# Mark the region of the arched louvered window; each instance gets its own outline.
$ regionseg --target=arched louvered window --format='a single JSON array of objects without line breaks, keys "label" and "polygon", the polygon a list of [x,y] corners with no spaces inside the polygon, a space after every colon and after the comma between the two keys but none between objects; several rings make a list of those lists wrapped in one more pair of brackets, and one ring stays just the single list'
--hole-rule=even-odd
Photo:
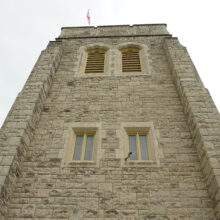
[{"label": "arched louvered window", "polygon": [[141,68],[140,57],[140,50],[137,48],[124,48],[126,49],[121,49],[122,59],[122,72],[141,72]]},{"label": "arched louvered window", "polygon": [[102,49],[95,49],[87,51],[88,57],[87,56],[87,61],[85,71],[85,73],[104,73],[104,69],[105,57],[106,50]]}]

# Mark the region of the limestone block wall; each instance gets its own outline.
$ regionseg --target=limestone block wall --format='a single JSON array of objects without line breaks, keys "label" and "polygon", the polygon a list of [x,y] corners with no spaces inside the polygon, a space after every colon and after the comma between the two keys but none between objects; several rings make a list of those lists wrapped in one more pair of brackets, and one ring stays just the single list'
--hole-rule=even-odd
[{"label": "limestone block wall", "polygon": [[[195,123],[197,116],[193,112],[196,107],[184,103],[190,103],[192,93],[180,92],[180,85],[190,78],[197,82],[193,89],[198,88],[200,94],[207,94],[196,74],[191,71],[183,81],[178,78],[193,66],[190,64],[177,66],[184,57],[177,54],[176,47],[182,49],[168,33],[164,25],[142,25],[135,27],[125,27],[71,28],[63,29],[60,37],[45,52],[45,58],[40,59],[35,67],[36,71],[36,81],[50,82],[45,96],[41,99],[34,99],[30,92],[35,88],[31,81],[31,76],[25,87],[29,89],[25,96],[30,97],[27,106],[33,101],[41,109],[25,118],[20,111],[12,110],[17,106],[16,102],[4,125],[1,135],[2,139],[8,134],[2,147],[7,148],[6,142],[8,137],[13,136],[6,127],[19,117],[27,126],[36,113],[38,120],[34,120],[34,124],[24,131],[31,133],[30,140],[25,146],[25,153],[19,165],[19,175],[13,179],[14,188],[4,182],[5,189],[9,189],[7,193],[9,200],[2,212],[5,219],[78,219],[92,220],[97,219],[185,219],[189,220],[202,219],[213,220],[217,219],[213,208],[217,210],[215,202],[209,195],[207,184],[207,176],[203,174],[199,156],[197,152],[197,139],[191,128],[191,123]],[[123,138],[120,130],[124,124],[138,124],[142,123],[153,124],[157,143],[158,163],[125,163],[123,155]],[[96,164],[78,163],[65,164],[66,146],[69,131],[72,124],[96,124],[100,125],[101,146],[99,150],[99,160]],[[82,56],[79,56],[82,45],[109,45],[109,73],[101,75],[87,75],[79,74]],[[127,42],[133,42],[147,47],[146,53],[144,57],[148,70],[139,74],[122,74],[118,64],[117,47]],[[212,114],[206,118],[207,122],[213,121],[218,125],[217,113],[212,105]],[[214,146],[213,140],[217,140],[219,136],[213,132],[206,146]],[[48,80],[41,78],[44,69],[48,70],[52,68],[53,72],[48,71]],[[186,113],[188,107],[194,115],[191,121]],[[36,92],[40,93],[44,90],[37,87]],[[5,173],[10,179],[14,174]],[[11,117],[13,112],[17,112],[17,116]],[[21,154],[13,153],[14,158]],[[201,108],[205,108],[206,104],[201,104]],[[10,155],[8,149],[4,155]],[[95,35],[91,29],[96,29]],[[57,63],[54,69],[52,63]],[[48,57],[52,57],[49,63]],[[217,152],[213,150],[211,155]]]},{"label": "limestone block wall", "polygon": [[13,186],[16,186],[15,179],[22,173],[21,164],[25,157],[27,149],[34,135],[34,130],[40,118],[40,116],[43,106],[44,101],[51,85],[53,76],[58,66],[62,51],[59,43],[54,44],[50,43],[45,51],[42,52],[22,91],[20,92],[7,117],[0,131],[0,202],[0,218],[3,219],[3,217],[7,211],[6,205],[9,198],[9,193],[13,190]]},{"label": "limestone block wall", "polygon": [[182,102],[194,143],[196,147],[201,160],[201,167],[205,176],[205,179],[208,190],[211,197],[214,202],[215,208],[218,218],[220,218],[220,181],[220,165],[219,160],[220,154],[219,150],[220,144],[220,121],[219,114],[207,90],[202,84],[198,76],[195,68],[191,60],[185,47],[182,46],[177,39],[167,39],[164,44],[175,81],[176,86]]}]

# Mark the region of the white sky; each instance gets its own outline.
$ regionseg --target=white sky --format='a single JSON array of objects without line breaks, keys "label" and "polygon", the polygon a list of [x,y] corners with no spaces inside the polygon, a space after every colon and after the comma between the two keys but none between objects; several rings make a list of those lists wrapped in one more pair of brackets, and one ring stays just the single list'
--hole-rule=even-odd
[{"label": "white sky", "polygon": [[181,43],[186,46],[193,61],[202,79],[204,84],[209,90],[214,101],[220,110],[220,87],[219,83],[220,75],[219,55],[220,49],[220,0],[114,0],[10,0],[0,0],[0,127],[3,122],[18,93],[22,88],[36,61],[41,52],[46,46],[50,40],[54,40],[60,33],[61,26],[86,26],[87,22],[86,18],[87,10],[90,9],[91,25],[95,26],[102,25],[131,24],[162,23],[167,23],[169,32],[174,36],[179,38]]}]

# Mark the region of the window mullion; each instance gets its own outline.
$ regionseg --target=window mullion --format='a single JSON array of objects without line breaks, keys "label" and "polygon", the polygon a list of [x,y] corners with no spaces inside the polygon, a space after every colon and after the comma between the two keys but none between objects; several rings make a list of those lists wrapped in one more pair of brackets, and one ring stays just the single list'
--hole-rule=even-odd
[{"label": "window mullion", "polygon": [[151,160],[154,158],[154,155],[152,151],[153,150],[152,145],[152,141],[151,143],[150,136],[151,136],[150,133],[151,132],[150,130],[146,136],[147,142],[148,157],[150,161]]},{"label": "window mullion", "polygon": [[85,149],[86,145],[87,135],[88,134],[84,133],[83,138],[82,147],[81,156],[81,160],[84,160],[85,156]]},{"label": "window mullion", "polygon": [[92,160],[94,160],[94,136],[96,135],[93,135],[92,150]]},{"label": "window mullion", "polygon": [[137,159],[140,160],[141,160],[141,155],[140,142],[139,134],[137,132],[136,136],[136,140],[137,154]]}]

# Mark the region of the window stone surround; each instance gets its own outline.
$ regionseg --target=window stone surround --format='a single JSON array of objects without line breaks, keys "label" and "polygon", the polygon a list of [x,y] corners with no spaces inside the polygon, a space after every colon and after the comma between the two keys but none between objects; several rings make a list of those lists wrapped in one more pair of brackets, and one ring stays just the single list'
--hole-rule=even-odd
[{"label": "window stone surround", "polygon": [[[63,136],[64,140],[64,147],[60,152],[59,154],[62,159],[62,166],[65,167],[99,167],[99,163],[101,158],[103,158],[104,154],[104,150],[101,149],[101,145],[102,139],[106,136],[104,131],[101,129],[102,125],[101,123],[95,122],[74,122],[67,125],[68,129],[65,131]],[[75,161],[71,159],[72,154],[73,156],[74,144],[74,140],[76,139],[76,135],[75,132],[88,132],[91,131],[95,132],[94,139],[94,160],[90,161],[84,161],[86,160],[79,161]]]},{"label": "window stone surround", "polygon": [[[147,166],[160,167],[160,158],[163,158],[163,154],[162,149],[159,148],[158,140],[159,138],[159,130],[155,129],[154,126],[153,122],[125,122],[121,123],[120,128],[116,132],[116,134],[119,139],[119,149],[116,150],[116,158],[121,159],[121,166],[124,167],[145,167]],[[129,158],[126,162],[125,159],[127,156],[129,151],[128,134],[129,131],[142,131],[147,132],[148,151],[149,151],[150,156],[149,160],[145,161],[141,160],[130,161]]]},{"label": "window stone surround", "polygon": [[[116,76],[143,75],[151,75],[152,71],[151,63],[152,63],[150,56],[149,49],[147,45],[138,43],[136,42],[125,42],[127,43],[123,43],[116,45],[112,45],[112,46],[102,43],[98,43],[90,44],[86,46],[81,46],[78,51],[77,54],[76,68],[77,70],[74,76],[77,77],[87,77],[85,78],[94,77]],[[127,72],[129,73],[122,72],[122,56],[120,50],[124,48],[128,48],[129,47],[135,47],[139,49],[140,49],[141,72]],[[87,51],[92,49],[102,49],[106,50],[105,57],[104,69],[104,73],[85,73],[85,69],[86,65],[87,57],[88,56]]]},{"label": "window stone surround", "polygon": [[[85,46],[81,46],[78,51],[77,56],[77,70],[75,76],[78,77],[87,77],[94,76],[92,77],[103,76],[109,76],[110,74],[110,68],[111,64],[110,59],[110,46],[102,43],[98,43],[100,44],[92,44]],[[86,64],[88,55],[87,52],[88,50],[92,50],[93,49],[102,49],[106,50],[105,56],[104,67],[104,73],[85,73]]]}]

